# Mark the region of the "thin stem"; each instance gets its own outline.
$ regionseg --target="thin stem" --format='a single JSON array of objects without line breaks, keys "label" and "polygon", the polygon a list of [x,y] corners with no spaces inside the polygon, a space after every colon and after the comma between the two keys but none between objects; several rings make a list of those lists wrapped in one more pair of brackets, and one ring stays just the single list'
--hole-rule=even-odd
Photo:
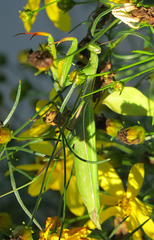
[{"label": "thin stem", "polygon": [[[61,135],[61,132],[58,137],[57,141],[54,147],[53,151],[49,160],[47,164],[43,178],[41,187],[36,203],[33,211],[32,216],[28,224],[28,226],[31,226],[35,215],[42,199],[42,197],[46,187],[45,183],[47,172],[51,162],[53,159],[54,154],[56,150],[57,146],[58,143]],[[51,173],[50,176],[51,178]],[[55,164],[54,165],[55,167]]]},{"label": "thin stem", "polygon": [[57,2],[58,1],[54,1],[52,2],[51,2],[38,9],[34,10],[33,13],[35,13],[40,11],[44,9],[50,5]]},{"label": "thin stem", "polygon": [[62,142],[63,146],[64,158],[64,190],[63,197],[64,201],[63,208],[63,213],[61,227],[59,236],[59,240],[61,239],[62,232],[64,224],[66,213],[66,188],[67,190],[66,181],[66,155],[65,146],[64,135],[62,132]]},{"label": "thin stem", "polygon": [[[28,216],[30,219],[32,216],[31,214],[24,204],[22,200],[16,187],[16,184],[15,179],[13,174],[12,165],[12,164],[7,153],[7,152],[6,148],[5,151],[8,161],[8,165],[10,173],[11,185],[12,187],[17,200],[21,207]],[[42,230],[42,229],[39,223],[34,219],[33,220],[33,221],[37,227],[41,230]]]}]

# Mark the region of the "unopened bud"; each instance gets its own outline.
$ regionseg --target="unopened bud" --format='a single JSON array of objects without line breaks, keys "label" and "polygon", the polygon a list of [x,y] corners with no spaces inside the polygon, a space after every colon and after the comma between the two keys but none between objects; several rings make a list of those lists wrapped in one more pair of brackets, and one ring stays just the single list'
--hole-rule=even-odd
[{"label": "unopened bud", "polygon": [[11,130],[9,128],[1,127],[0,128],[0,144],[4,144],[8,143],[11,139]]},{"label": "unopened bud", "polygon": [[76,3],[72,0],[62,0],[58,1],[57,5],[59,9],[63,10],[65,12],[70,11],[68,10],[72,9],[75,4]]},{"label": "unopened bud", "polygon": [[82,72],[77,70],[75,70],[71,72],[69,76],[70,80],[70,81],[74,83],[74,82],[78,85],[82,84],[87,78],[85,74],[85,73]]},{"label": "unopened bud", "polygon": [[115,85],[113,86],[115,91],[121,92],[124,88],[124,83],[120,82],[121,81],[117,81],[113,84]]},{"label": "unopened bud", "polygon": [[26,9],[22,11],[19,11],[20,15],[19,17],[20,17],[23,22],[30,22],[34,14],[30,9]]}]

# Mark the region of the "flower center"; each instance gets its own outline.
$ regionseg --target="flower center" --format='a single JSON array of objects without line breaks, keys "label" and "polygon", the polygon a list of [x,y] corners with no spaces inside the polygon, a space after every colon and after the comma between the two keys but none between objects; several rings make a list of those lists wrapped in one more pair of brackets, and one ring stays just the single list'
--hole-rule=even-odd
[{"label": "flower center", "polygon": [[131,213],[131,207],[129,201],[128,197],[127,199],[126,197],[126,195],[123,199],[119,199],[118,201],[118,205],[122,210],[122,214],[123,212],[124,217],[129,216]]}]

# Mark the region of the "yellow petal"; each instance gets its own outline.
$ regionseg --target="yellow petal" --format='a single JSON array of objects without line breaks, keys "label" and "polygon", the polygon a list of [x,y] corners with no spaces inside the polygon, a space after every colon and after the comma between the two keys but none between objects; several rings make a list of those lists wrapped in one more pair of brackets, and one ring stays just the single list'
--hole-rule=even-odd
[{"label": "yellow petal", "polygon": [[102,208],[102,205],[116,205],[117,203],[117,198],[112,196],[107,195],[102,193],[100,193],[100,203]]},{"label": "yellow petal", "polygon": [[49,124],[45,124],[45,123],[37,125],[39,123],[35,123],[36,126],[33,125],[31,128],[25,131],[18,136],[20,138],[25,138],[38,137],[42,135],[44,133],[48,131],[51,126]]},{"label": "yellow petal", "polygon": [[[66,13],[57,7],[57,2],[54,2],[54,3],[47,7],[46,6],[46,11],[48,16],[52,22],[53,22],[56,27],[63,31],[69,31],[71,27],[71,20],[69,15],[70,14],[66,12]],[[48,4],[54,0],[44,0],[45,5]]]},{"label": "yellow petal", "polygon": [[[134,216],[134,214],[131,214],[126,220],[126,224],[129,231],[130,232],[131,232],[139,226],[137,221],[136,216],[137,212]],[[136,231],[133,235],[133,240],[142,240],[142,233],[140,229]]]},{"label": "yellow petal", "polygon": [[152,208],[147,204],[141,201],[137,198],[133,199],[133,202],[137,203],[136,204],[136,206],[138,206],[142,212],[144,214],[142,215],[150,216],[152,212]]},{"label": "yellow petal", "polygon": [[30,144],[31,151],[32,150],[34,151],[37,152],[50,156],[52,154],[53,148],[53,147],[50,141],[42,141],[34,144]]},{"label": "yellow petal", "polygon": [[[139,200],[139,199],[136,198],[132,201],[130,201],[131,205],[132,213],[130,214],[136,216],[137,221],[141,224],[142,224],[148,219],[150,215],[152,210],[151,207],[150,207],[146,204]],[[152,239],[154,239],[154,223],[151,219],[142,226],[144,227],[142,227],[146,234]]]},{"label": "yellow petal", "polygon": [[[51,103],[43,109],[43,110],[38,114],[42,116],[44,113],[50,110],[52,111],[56,111],[58,109],[52,104],[54,103]],[[40,109],[44,107],[48,102],[47,100],[39,100],[36,105],[36,110],[37,112],[41,110]]]},{"label": "yellow petal", "polygon": [[[57,93],[55,89],[56,88],[53,88],[50,93],[49,95],[49,99],[52,100],[57,94]],[[60,97],[57,97],[54,102],[61,102],[61,101]]]},{"label": "yellow petal", "polygon": [[116,216],[122,218],[121,208],[117,206],[113,206],[115,207],[110,207],[104,210],[101,214],[101,224],[105,221],[112,216]]},{"label": "yellow petal", "polygon": [[127,198],[133,198],[137,196],[142,186],[144,177],[144,164],[142,163],[137,163],[133,165],[130,171],[128,178],[127,188],[127,192],[126,194]]},{"label": "yellow petal", "polygon": [[79,193],[76,182],[76,177],[74,176],[72,176],[67,190],[66,193],[66,204],[68,208],[69,208],[72,213],[78,216],[82,216],[83,215],[85,211],[85,207]]},{"label": "yellow petal", "polygon": [[42,164],[35,163],[33,164],[27,164],[23,165],[25,164],[21,165],[18,165],[17,168],[22,170],[29,171],[37,171],[41,169],[42,169]]},{"label": "yellow petal", "polygon": [[110,1],[113,2],[117,4],[128,3],[131,1],[129,0],[114,0]]},{"label": "yellow petal", "polygon": [[[143,218],[142,216],[142,220],[144,223],[147,219],[149,221],[145,223],[142,227],[144,231],[146,234],[147,235],[152,239],[154,239],[154,223],[151,218],[150,220],[149,217],[144,216]],[[140,223],[141,225],[141,221],[138,219]]]},{"label": "yellow petal", "polygon": [[103,163],[98,165],[98,169],[99,177],[100,186],[108,193],[113,196],[119,198],[119,197],[121,198],[123,197],[125,193],[124,188],[122,182],[120,178],[113,167],[112,166],[109,162],[105,162]]},{"label": "yellow petal", "polygon": [[[28,1],[25,8],[28,9],[32,10],[30,11],[34,11],[38,9],[39,9],[40,4],[40,0],[28,0]],[[29,22],[24,22],[24,26],[27,32],[29,32],[31,30],[31,26],[35,21],[37,14],[38,13],[35,13],[31,21]]]},{"label": "yellow petal", "polygon": [[[64,178],[63,173],[63,169],[62,169],[58,171],[55,167],[52,173],[51,178],[50,178],[48,183],[46,187],[46,191],[50,189],[58,191],[60,191],[62,184],[63,186]],[[28,189],[28,193],[33,197],[38,195],[40,191],[44,175],[45,167],[45,163],[44,165],[42,164],[39,170],[41,172],[42,170],[42,172],[37,180],[30,185]],[[47,181],[50,175],[52,169],[53,163],[52,163],[47,172],[46,178],[46,182]]]},{"label": "yellow petal", "polygon": [[[30,196],[31,195],[33,197],[37,196],[39,194],[41,187],[43,179],[43,174],[41,174],[37,179],[37,180],[32,183],[28,188],[28,192]],[[43,170],[43,167],[42,168]]]}]

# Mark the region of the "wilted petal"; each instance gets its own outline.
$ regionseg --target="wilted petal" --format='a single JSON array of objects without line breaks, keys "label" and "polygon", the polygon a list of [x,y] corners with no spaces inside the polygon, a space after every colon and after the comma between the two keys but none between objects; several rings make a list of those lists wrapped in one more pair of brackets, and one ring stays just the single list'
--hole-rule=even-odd
[{"label": "wilted petal", "polygon": [[127,198],[135,198],[138,194],[139,193],[143,183],[144,175],[144,164],[142,163],[137,163],[133,165],[130,171],[128,178],[127,188],[127,192],[126,194]]},{"label": "wilted petal", "polygon": [[[29,10],[34,11],[38,9],[39,9],[40,4],[40,0],[28,0],[28,1],[26,5],[25,9],[31,9]],[[31,21],[29,22],[24,22],[24,26],[27,32],[29,32],[31,30],[31,26],[34,22],[36,18],[37,14],[38,13],[34,13],[34,14]]]},{"label": "wilted petal", "polygon": [[109,162],[105,162],[103,163],[98,165],[99,181],[100,185],[105,191],[114,196],[118,198],[120,197],[121,198],[123,197],[125,193],[124,189],[123,184],[120,178],[113,167],[112,166]]},{"label": "wilted petal", "polygon": [[[68,12],[64,13],[64,11],[63,11],[57,7],[57,2],[54,2],[54,3],[50,5],[47,7],[46,8],[47,14],[50,19],[54,24],[56,27],[63,31],[69,31],[71,27],[71,20]],[[49,2],[53,2],[53,0],[44,0],[45,4],[45,5],[51,3]]]},{"label": "wilted petal", "polygon": [[111,196],[101,193],[100,194],[100,202],[101,206],[104,205],[113,205],[117,204],[118,199],[115,197]]}]

